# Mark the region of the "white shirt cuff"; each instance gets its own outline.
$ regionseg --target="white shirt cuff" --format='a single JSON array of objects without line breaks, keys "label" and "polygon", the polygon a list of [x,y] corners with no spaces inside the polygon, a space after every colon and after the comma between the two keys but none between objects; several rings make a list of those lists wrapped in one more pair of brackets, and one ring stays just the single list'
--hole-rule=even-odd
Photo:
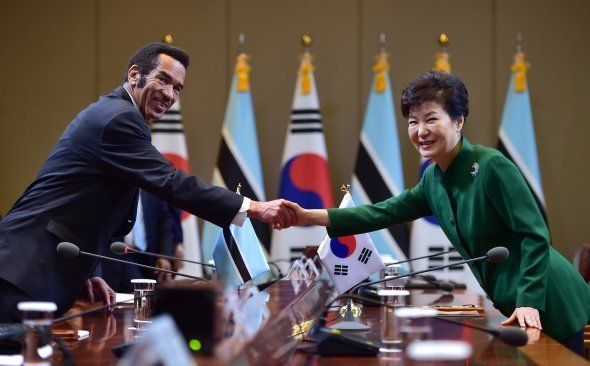
[{"label": "white shirt cuff", "polygon": [[232,224],[240,227],[244,224],[245,220],[247,217],[247,211],[249,210],[251,203],[251,199],[247,198],[249,197],[244,197],[242,204],[239,211],[238,212],[232,221]]}]

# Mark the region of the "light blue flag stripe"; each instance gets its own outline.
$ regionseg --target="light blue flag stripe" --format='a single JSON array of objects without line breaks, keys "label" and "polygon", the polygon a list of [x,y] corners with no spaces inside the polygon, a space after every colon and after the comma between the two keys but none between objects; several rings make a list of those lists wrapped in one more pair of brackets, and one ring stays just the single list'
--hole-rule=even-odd
[{"label": "light blue flag stripe", "polygon": [[263,178],[257,133],[250,91],[241,92],[237,92],[237,75],[234,74],[224,121],[224,127],[230,135],[225,137],[229,139],[230,149],[233,141],[234,155],[238,155],[237,159],[248,180],[254,191],[261,201],[265,199]]},{"label": "light blue flag stripe", "polygon": [[386,74],[386,90],[382,93],[376,93],[374,86],[375,81],[373,79],[362,131],[368,137],[365,142],[369,143],[376,154],[377,159],[384,170],[386,174],[384,178],[388,184],[392,183],[394,187],[390,187],[394,196],[400,193],[405,188],[401,160],[401,155],[397,127],[397,123],[393,105],[393,99],[389,74]]},{"label": "light blue flag stripe", "polygon": [[544,200],[538,156],[529,94],[528,89],[523,92],[516,92],[514,88],[514,74],[512,74],[509,85],[501,122],[500,137],[506,148],[540,200],[545,204]]}]

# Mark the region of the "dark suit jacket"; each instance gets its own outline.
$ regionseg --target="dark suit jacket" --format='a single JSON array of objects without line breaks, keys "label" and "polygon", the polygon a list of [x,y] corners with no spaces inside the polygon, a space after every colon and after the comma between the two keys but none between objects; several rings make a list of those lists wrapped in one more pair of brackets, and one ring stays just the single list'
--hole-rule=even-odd
[{"label": "dark suit jacket", "polygon": [[[178,227],[181,231],[179,214],[173,206],[150,193],[142,190],[140,196],[142,201],[144,225],[146,237],[146,251],[149,252],[172,256],[174,251],[174,247],[176,243],[182,242],[182,238],[178,238]],[[152,259],[145,264],[151,265],[155,264],[155,257],[147,257]]]},{"label": "dark suit jacket", "polygon": [[220,226],[229,226],[244,198],[225,189],[211,185],[198,178],[176,169],[153,147],[148,126],[124,89],[119,87],[82,111],[68,126],[34,181],[0,222],[0,278],[12,283],[36,300],[55,301],[61,311],[69,308],[82,288],[85,280],[93,275],[97,261],[87,257],[72,259],[58,258],[55,245],[62,241],[72,241],[85,251],[102,254],[106,251],[111,237],[126,235],[133,226],[137,207],[138,187],[152,193],[182,209]]}]

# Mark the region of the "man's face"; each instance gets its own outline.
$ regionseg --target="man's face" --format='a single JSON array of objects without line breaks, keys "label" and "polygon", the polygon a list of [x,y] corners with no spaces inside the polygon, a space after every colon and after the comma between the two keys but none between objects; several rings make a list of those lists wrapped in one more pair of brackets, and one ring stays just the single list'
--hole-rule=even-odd
[{"label": "man's face", "polygon": [[136,66],[132,66],[129,71],[129,81],[132,87],[132,94],[144,119],[149,122],[161,118],[168,109],[176,102],[183,87],[186,71],[183,65],[175,59],[165,54],[159,54],[159,64],[147,75],[140,75]]}]

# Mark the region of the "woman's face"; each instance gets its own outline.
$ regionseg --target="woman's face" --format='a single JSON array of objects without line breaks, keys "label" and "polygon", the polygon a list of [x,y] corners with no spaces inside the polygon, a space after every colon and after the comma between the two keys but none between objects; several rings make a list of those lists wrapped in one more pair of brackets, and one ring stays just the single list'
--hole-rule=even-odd
[{"label": "woman's face", "polygon": [[458,151],[453,151],[460,139],[464,118],[460,117],[457,121],[453,121],[440,104],[434,101],[430,101],[411,108],[408,119],[408,133],[411,141],[422,157],[433,159],[445,169]]}]

